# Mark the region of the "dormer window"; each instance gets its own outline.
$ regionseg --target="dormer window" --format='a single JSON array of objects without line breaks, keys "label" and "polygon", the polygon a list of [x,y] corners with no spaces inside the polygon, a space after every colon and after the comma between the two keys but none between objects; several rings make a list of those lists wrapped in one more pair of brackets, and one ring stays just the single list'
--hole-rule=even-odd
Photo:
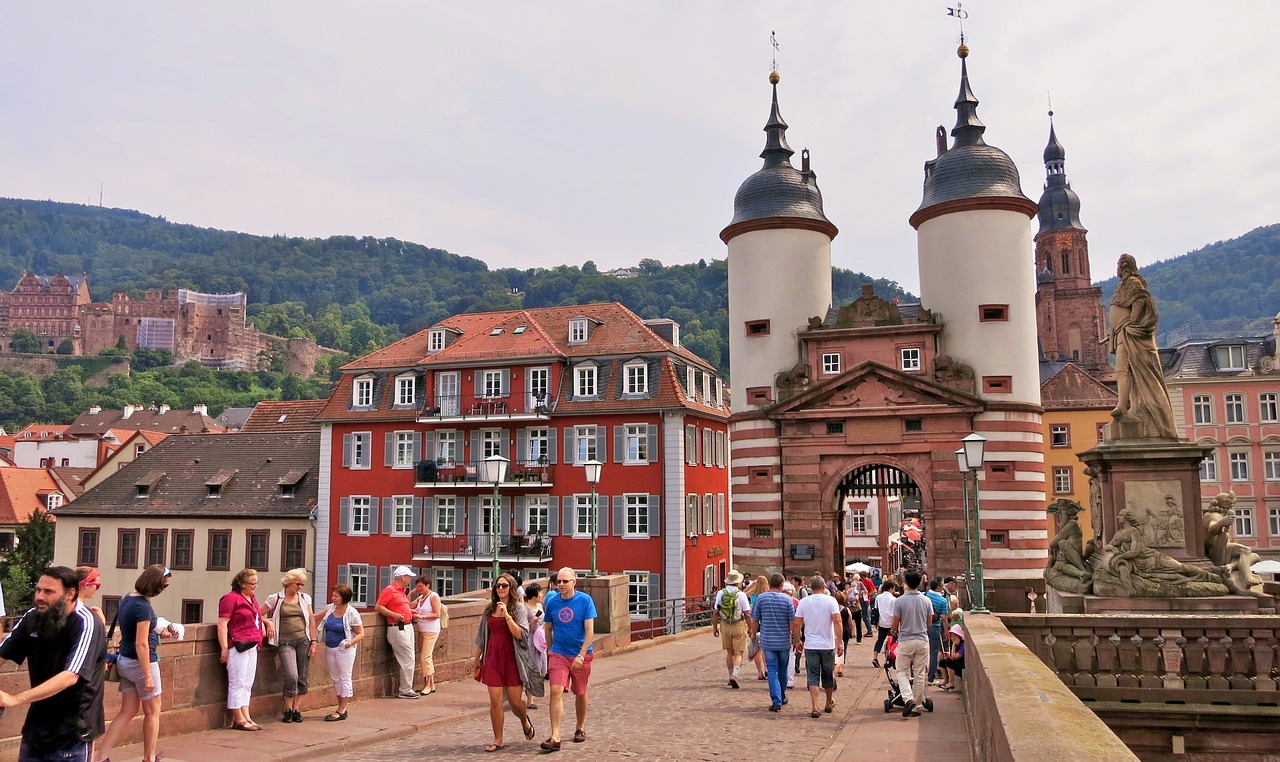
[{"label": "dormer window", "polygon": [[223,487],[229,482],[236,473],[236,469],[221,469],[205,482],[206,490],[206,496],[210,498],[217,498],[221,497]]},{"label": "dormer window", "polygon": [[1246,368],[1245,361],[1245,347],[1242,345],[1232,345],[1228,346],[1221,346],[1216,348],[1216,363],[1219,370],[1243,370]]},{"label": "dormer window", "polygon": [[280,497],[285,498],[292,498],[296,493],[299,486],[308,471],[305,470],[290,470],[279,480],[278,484],[280,491]]},{"label": "dormer window", "polygon": [[445,347],[445,331],[442,329],[432,329],[428,335],[428,352],[432,353],[442,351]]},{"label": "dormer window", "polygon": [[636,360],[627,363],[624,367],[625,393],[629,395],[642,395],[648,393],[647,377],[648,363],[642,360]]},{"label": "dormer window", "polygon": [[222,485],[218,484],[206,484],[207,491],[206,496],[210,498],[220,498],[221,494]]},{"label": "dormer window", "polygon": [[46,498],[46,507],[48,511],[54,511],[61,507],[64,503],[64,496],[58,492],[52,492]]},{"label": "dormer window", "polygon": [[695,373],[695,369],[691,366],[686,366],[685,371],[685,385],[687,393],[690,397],[696,396]]},{"label": "dormer window", "polygon": [[586,342],[589,336],[589,322],[587,318],[574,318],[569,321],[569,333],[568,344],[581,344]]},{"label": "dormer window", "polygon": [[396,406],[410,406],[414,405],[416,397],[416,377],[412,374],[407,374],[396,377]]},{"label": "dormer window", "polygon": [[352,406],[356,407],[373,407],[373,391],[374,381],[372,377],[363,377],[355,379],[353,386]]},{"label": "dormer window", "polygon": [[143,498],[149,497],[156,485],[164,475],[164,471],[152,471],[135,481],[136,497]]},{"label": "dormer window", "polygon": [[575,379],[574,388],[576,397],[595,397],[598,392],[598,378],[596,365],[588,362],[575,367]]}]

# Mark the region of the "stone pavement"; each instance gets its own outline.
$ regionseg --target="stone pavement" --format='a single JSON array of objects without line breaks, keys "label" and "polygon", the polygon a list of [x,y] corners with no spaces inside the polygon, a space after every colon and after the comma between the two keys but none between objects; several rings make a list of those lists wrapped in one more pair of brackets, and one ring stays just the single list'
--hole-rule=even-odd
[{"label": "stone pavement", "polygon": [[[556,760],[618,757],[642,760],[801,760],[874,759],[890,753],[895,760],[969,760],[970,748],[959,694],[934,691],[935,713],[904,721],[899,711],[886,714],[882,706],[887,686],[883,670],[870,667],[870,642],[851,646],[850,665],[838,682],[835,713],[811,720],[803,673],[782,714],[769,713],[766,682],[757,681],[753,665],[745,665],[740,691],[728,688],[719,641],[703,631],[594,662],[586,743],[572,744],[573,724],[572,700],[567,700],[563,750],[549,757]],[[274,760],[279,761],[337,759],[349,762],[431,758],[493,759],[483,749],[492,739],[485,687],[469,680],[443,684],[435,694],[418,700],[378,699],[353,702],[346,722],[324,723],[320,711],[307,713],[303,724],[284,725],[275,717],[256,717],[265,730],[255,733],[221,730],[160,739],[166,762]],[[518,721],[507,711],[503,756],[542,756],[537,744],[549,735],[546,699],[531,713],[537,732],[534,742],[524,740]],[[116,760],[141,759],[141,747],[136,745],[115,751]]]}]

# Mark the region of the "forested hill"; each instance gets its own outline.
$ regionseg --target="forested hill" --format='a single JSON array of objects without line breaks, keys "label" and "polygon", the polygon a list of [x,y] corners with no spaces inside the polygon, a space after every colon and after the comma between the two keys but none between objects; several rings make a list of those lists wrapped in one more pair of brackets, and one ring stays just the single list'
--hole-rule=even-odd
[{"label": "forested hill", "polygon": [[[261,329],[279,335],[311,335],[323,344],[358,354],[460,312],[618,300],[644,318],[669,317],[681,323],[683,344],[723,369],[728,369],[727,306],[727,267],[724,260],[669,266],[650,258],[639,262],[637,277],[624,279],[600,274],[585,252],[565,252],[564,260],[587,260],[580,266],[492,270],[482,261],[423,245],[384,238],[339,236],[327,238],[265,237],[179,224],[133,211],[42,201],[0,199],[0,288],[11,289],[25,269],[40,273],[87,274],[94,301],[106,301],[115,289],[137,293],[148,288],[187,288],[212,293],[247,292],[251,317]],[[832,272],[837,305],[856,299],[863,283],[874,282],[880,297],[914,299],[895,283],[838,268]]]},{"label": "forested hill", "polygon": [[[1142,267],[1141,271],[1157,301],[1160,317],[1160,332],[1164,334],[1187,324],[1220,321],[1224,330],[1242,329],[1260,334],[1270,333],[1272,319],[1280,309],[1280,223],[1255,229],[1237,238],[1213,243],[1186,254]],[[1104,304],[1108,304],[1118,280],[1114,277],[1102,283]]]}]

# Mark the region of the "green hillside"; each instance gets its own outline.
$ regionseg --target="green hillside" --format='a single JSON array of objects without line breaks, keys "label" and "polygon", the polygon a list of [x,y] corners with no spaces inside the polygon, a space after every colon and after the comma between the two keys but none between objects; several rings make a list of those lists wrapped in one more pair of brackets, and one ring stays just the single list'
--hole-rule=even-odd
[{"label": "green hillside", "polygon": [[[1271,320],[1280,309],[1280,223],[1257,228],[1237,238],[1213,243],[1186,254],[1143,267],[1141,271],[1157,301],[1162,335],[1187,324],[1217,321],[1227,330],[1238,330],[1262,334],[1271,332]],[[1108,304],[1118,280],[1114,277],[1101,283],[1104,304]]]},{"label": "green hillside", "polygon": [[[682,323],[682,339],[690,349],[723,369],[728,369],[727,312],[727,266],[723,260],[668,267],[653,259],[642,260],[638,277],[622,279],[601,274],[589,259],[581,266],[491,270],[481,261],[423,245],[384,238],[339,236],[324,239],[251,235],[173,223],[134,211],[41,201],[0,199],[0,288],[12,288],[25,268],[41,273],[87,274],[94,300],[107,300],[114,289],[138,292],[148,288],[186,288],[215,293],[245,291],[250,301],[250,315],[260,329],[279,335],[303,335],[354,354],[363,353],[455,313],[616,300],[645,318],[669,317]],[[837,304],[856,299],[863,283],[875,282],[879,296],[912,298],[895,283],[837,268],[832,272]],[[582,253],[568,252],[564,259],[579,259]]]}]

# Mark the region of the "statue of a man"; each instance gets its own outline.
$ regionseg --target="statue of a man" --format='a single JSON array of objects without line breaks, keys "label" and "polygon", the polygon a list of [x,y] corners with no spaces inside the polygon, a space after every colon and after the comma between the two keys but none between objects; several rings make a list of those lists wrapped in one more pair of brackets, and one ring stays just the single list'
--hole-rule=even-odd
[{"label": "statue of a man", "polygon": [[1116,358],[1115,367],[1117,382],[1118,402],[1112,413],[1112,417],[1130,416],[1140,422],[1143,437],[1177,439],[1178,434],[1155,340],[1158,323],[1156,304],[1143,277],[1139,274],[1135,259],[1128,253],[1119,258],[1117,273],[1121,280],[1114,292],[1109,311],[1110,332],[1105,341]]}]

